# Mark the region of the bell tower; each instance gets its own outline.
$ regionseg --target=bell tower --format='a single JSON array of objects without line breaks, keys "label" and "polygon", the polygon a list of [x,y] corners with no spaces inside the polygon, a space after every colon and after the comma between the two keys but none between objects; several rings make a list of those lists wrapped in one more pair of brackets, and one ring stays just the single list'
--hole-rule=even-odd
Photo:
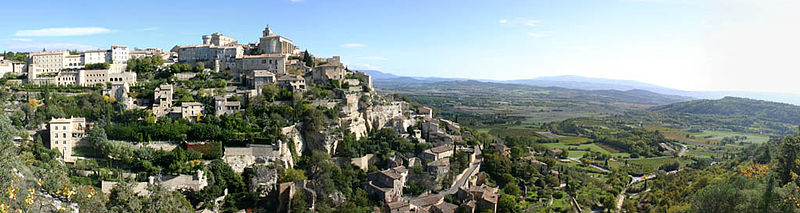
[{"label": "bell tower", "polygon": [[273,34],[269,26],[267,25],[263,32],[263,36],[265,37]]}]

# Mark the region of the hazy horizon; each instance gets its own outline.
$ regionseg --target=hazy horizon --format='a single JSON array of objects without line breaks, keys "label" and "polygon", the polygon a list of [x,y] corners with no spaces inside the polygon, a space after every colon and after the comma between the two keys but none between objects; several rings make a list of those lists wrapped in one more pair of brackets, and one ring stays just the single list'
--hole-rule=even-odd
[{"label": "hazy horizon", "polygon": [[691,91],[732,91],[800,93],[800,88],[787,87],[800,77],[797,63],[800,32],[792,22],[800,19],[800,3],[786,0],[747,1],[629,0],[566,2],[536,1],[423,1],[401,2],[292,0],[277,0],[267,2],[237,1],[211,8],[202,2],[173,6],[154,1],[128,3],[93,1],[80,5],[68,2],[7,2],[7,6],[18,9],[5,12],[0,18],[26,20],[8,23],[0,31],[0,50],[25,51],[108,48],[112,44],[141,48],[154,47],[168,49],[175,45],[199,44],[203,35],[218,32],[238,39],[240,43],[255,42],[266,25],[270,25],[274,32],[293,40],[300,47],[320,56],[339,55],[352,69],[372,69],[403,76],[468,78],[473,79],[505,80],[567,75],[637,81],[670,88]]}]

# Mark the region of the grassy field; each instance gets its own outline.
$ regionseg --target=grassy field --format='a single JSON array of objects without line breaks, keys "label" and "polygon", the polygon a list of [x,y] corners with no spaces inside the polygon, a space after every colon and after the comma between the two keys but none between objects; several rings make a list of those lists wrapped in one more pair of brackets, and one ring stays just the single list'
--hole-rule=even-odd
[{"label": "grassy field", "polygon": [[594,152],[598,152],[611,155],[615,158],[626,158],[630,156],[630,154],[617,151],[618,150],[613,150],[613,152],[607,149],[599,144],[595,143],[585,143],[586,141],[582,144],[568,144],[563,142],[555,143],[547,143],[541,144],[550,149],[563,149],[561,148],[570,149],[580,149],[578,150],[568,150],[568,157],[573,158],[579,158],[583,157],[586,153],[590,151]]},{"label": "grassy field", "polygon": [[[701,137],[690,137],[696,135],[688,132],[682,129],[660,126],[645,126],[644,128],[648,130],[655,131],[659,131],[665,137],[669,139],[681,141],[688,141],[698,143],[712,143],[712,141],[708,139],[704,139]],[[685,137],[688,135],[689,137]]]},{"label": "grassy field", "polygon": [[555,138],[559,140],[559,143],[568,144],[581,144],[586,143],[592,141],[592,140],[588,138],[576,137],[570,136],[565,137]]},{"label": "grassy field", "polygon": [[707,130],[702,133],[697,135],[696,137],[711,137],[708,139],[715,140],[723,140],[721,139],[725,137],[744,136],[748,138],[742,142],[751,143],[758,143],[758,144],[766,142],[770,139],[769,138],[768,136],[752,134],[738,133],[734,132],[720,131],[709,131]]},{"label": "grassy field", "polygon": [[662,126],[646,126],[643,128],[653,131],[657,130],[663,134],[666,138],[681,141],[687,141],[697,143],[704,143],[717,144],[725,137],[743,136],[748,138],[741,142],[750,143],[763,143],[769,140],[769,136],[755,134],[741,133],[726,131],[716,131],[704,130],[700,133],[691,133],[684,129]]},{"label": "grassy field", "polygon": [[666,157],[662,158],[647,158],[633,159],[629,159],[614,161],[609,161],[609,167],[614,168],[620,168],[624,167],[627,161],[630,166],[636,167],[640,167],[644,173],[648,173],[657,171],[660,166],[664,164],[674,163],[675,162],[680,162],[682,166],[688,163],[683,159],[675,157]]}]

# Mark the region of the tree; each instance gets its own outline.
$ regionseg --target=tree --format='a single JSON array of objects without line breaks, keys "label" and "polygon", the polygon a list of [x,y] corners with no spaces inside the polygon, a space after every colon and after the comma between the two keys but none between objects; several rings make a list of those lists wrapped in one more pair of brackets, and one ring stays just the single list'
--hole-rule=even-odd
[{"label": "tree", "polygon": [[176,212],[189,213],[194,212],[192,207],[188,200],[180,192],[174,191],[170,191],[158,185],[150,185],[147,190],[151,193],[142,201],[144,207],[143,212],[150,213]]},{"label": "tree", "polygon": [[274,101],[277,96],[279,95],[280,91],[276,84],[267,84],[262,87],[262,94],[265,100],[265,101],[270,102]]},{"label": "tree", "polygon": [[222,189],[227,188],[229,191],[229,193],[244,191],[245,185],[243,179],[240,175],[235,173],[229,165],[220,159],[215,159],[208,165],[208,169],[212,174],[214,178],[214,184],[221,186]]},{"label": "tree", "polygon": [[94,70],[109,69],[110,65],[108,62],[103,62],[105,63],[86,64],[85,67],[85,69],[90,70]]},{"label": "tree", "polygon": [[505,213],[515,212],[516,201],[514,197],[511,195],[506,194],[502,194],[498,202],[498,212]]},{"label": "tree", "polygon": [[519,196],[520,194],[520,190],[519,186],[515,183],[512,182],[512,183],[505,184],[507,185],[503,188],[503,191],[507,194],[515,196]]},{"label": "tree", "polygon": [[314,65],[314,61],[313,59],[307,50],[306,49],[303,53],[303,56],[302,60],[305,64],[305,65],[309,67],[313,67]]},{"label": "tree", "polygon": [[738,188],[730,183],[721,183],[713,185],[707,187],[695,195],[692,207],[693,212],[736,212],[736,206],[744,200]]},{"label": "tree", "polygon": [[800,148],[800,137],[796,136],[787,136],[782,140],[782,144],[778,158],[779,163],[777,169],[781,185],[783,185],[791,181],[792,181],[792,174],[798,174],[798,170],[796,162],[798,153],[797,153]]},{"label": "tree", "polygon": [[203,71],[205,68],[205,66],[203,62],[197,62],[195,66],[196,67],[194,67],[197,72]]},{"label": "tree", "polygon": [[112,212],[141,212],[143,208],[142,204],[138,197],[133,190],[134,184],[129,182],[118,182],[112,189],[109,195],[109,200],[107,204],[108,209]]},{"label": "tree", "polygon": [[297,190],[299,191],[296,191],[290,202],[291,202],[291,212],[301,213],[305,213],[310,212],[309,209],[309,205],[307,201],[306,202],[306,197],[305,193],[301,190]]},{"label": "tree", "polygon": [[90,146],[100,149],[98,148],[102,147],[107,140],[107,135],[104,128],[100,126],[94,126],[96,127],[90,129],[87,133],[86,141]]},{"label": "tree", "polygon": [[307,178],[304,171],[291,168],[288,168],[283,170],[284,171],[279,174],[278,183],[280,183],[291,182],[299,180],[306,180]]}]

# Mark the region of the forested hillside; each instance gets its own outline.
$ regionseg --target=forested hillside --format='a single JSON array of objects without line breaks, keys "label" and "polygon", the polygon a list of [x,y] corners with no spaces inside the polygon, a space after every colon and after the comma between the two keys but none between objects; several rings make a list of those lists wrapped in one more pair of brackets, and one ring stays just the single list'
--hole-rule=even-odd
[{"label": "forested hillside", "polygon": [[698,100],[653,107],[646,113],[649,118],[688,127],[708,129],[719,129],[744,132],[769,133],[780,135],[789,134],[795,132],[797,124],[800,123],[800,106],[780,103],[742,98],[730,97],[717,100]]}]

